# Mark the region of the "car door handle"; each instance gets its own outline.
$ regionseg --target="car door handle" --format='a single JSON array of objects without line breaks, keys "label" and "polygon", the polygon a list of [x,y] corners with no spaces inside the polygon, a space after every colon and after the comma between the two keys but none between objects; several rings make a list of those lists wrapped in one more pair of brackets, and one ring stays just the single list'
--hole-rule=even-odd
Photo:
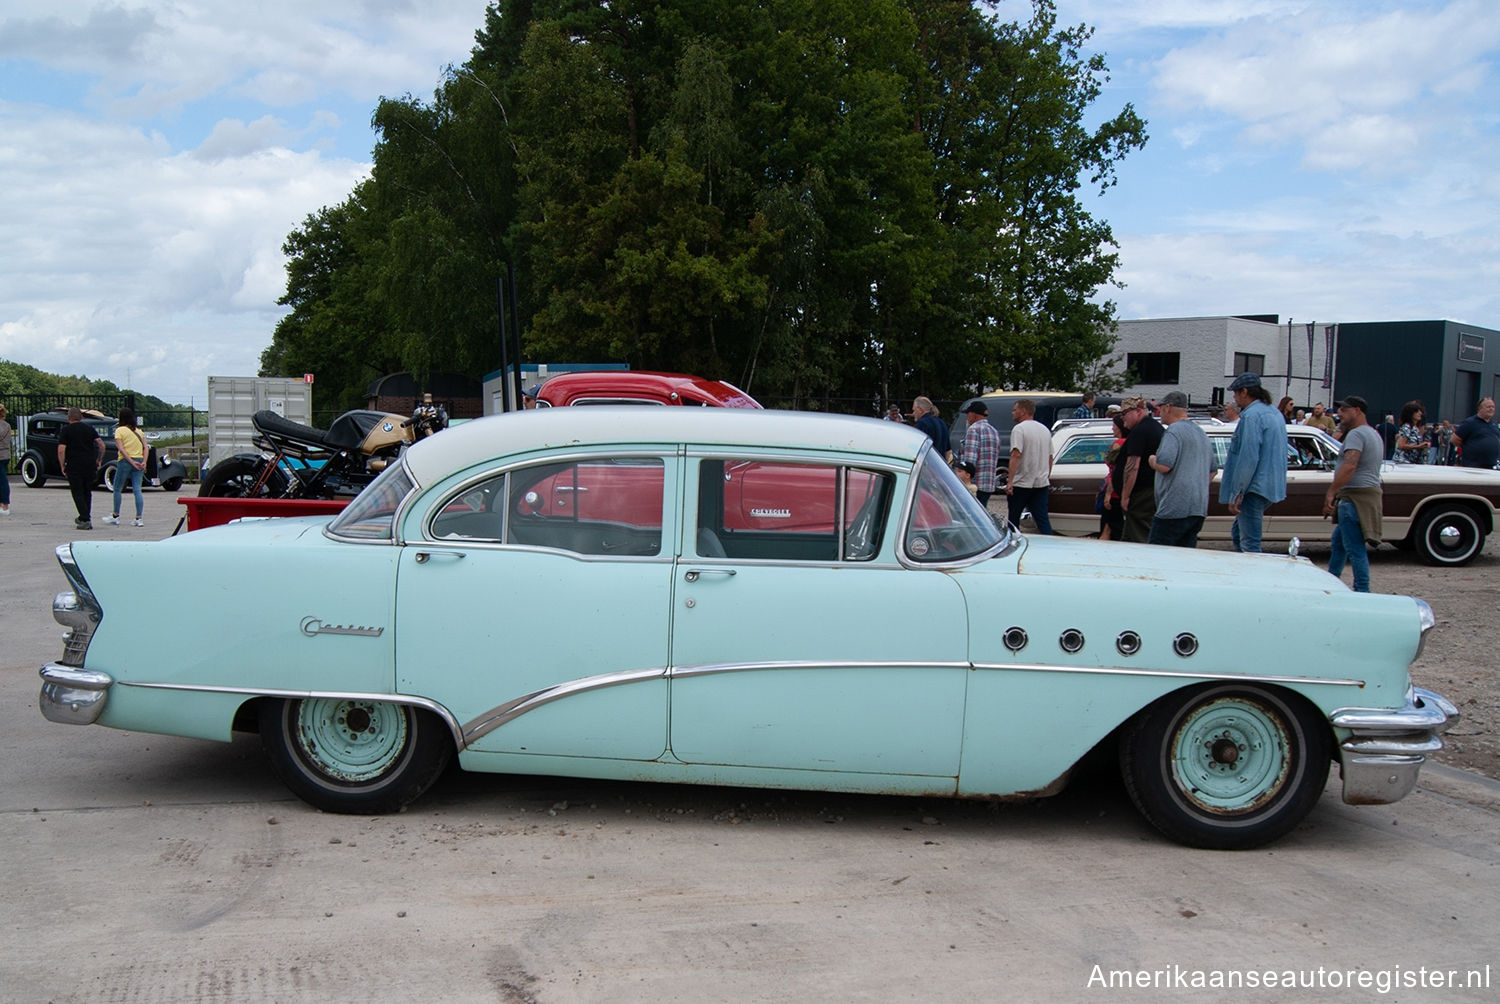
[{"label": "car door handle", "polygon": [[465,558],[465,552],[444,550],[436,552],[418,551],[415,555],[415,561],[420,564],[425,563],[435,557],[439,558],[443,557],[455,559],[455,560]]},{"label": "car door handle", "polygon": [[690,582],[696,582],[702,575],[709,574],[715,574],[729,576],[734,576],[737,571],[733,569],[717,568],[694,568],[688,570],[685,574],[685,581]]}]

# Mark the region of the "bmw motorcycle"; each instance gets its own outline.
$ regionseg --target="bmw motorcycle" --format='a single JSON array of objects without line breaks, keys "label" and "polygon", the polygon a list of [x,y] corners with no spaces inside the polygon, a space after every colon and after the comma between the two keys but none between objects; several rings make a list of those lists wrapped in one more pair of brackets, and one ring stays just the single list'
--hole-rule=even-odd
[{"label": "bmw motorcycle", "polygon": [[234,455],[212,466],[203,478],[198,495],[208,497],[332,499],[356,495],[398,457],[406,445],[437,430],[426,428],[431,421],[420,413],[410,418],[373,410],[351,410],[339,416],[326,431],[285,419],[268,409],[251,416],[255,434],[252,441],[260,453]]}]

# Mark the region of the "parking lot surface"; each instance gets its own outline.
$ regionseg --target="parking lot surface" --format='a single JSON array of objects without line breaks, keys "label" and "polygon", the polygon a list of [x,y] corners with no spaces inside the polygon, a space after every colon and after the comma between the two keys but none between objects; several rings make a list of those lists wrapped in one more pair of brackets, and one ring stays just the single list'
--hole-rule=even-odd
[{"label": "parking lot surface", "polygon": [[[36,709],[37,666],[61,652],[49,600],[64,585],[51,549],[75,535],[66,488],[16,489],[14,516],[0,518],[0,717],[0,839],[5,905],[0,997],[17,1000],[326,1000],[585,1001],[1062,999],[1491,1001],[1500,998],[1500,786],[1473,774],[1428,767],[1418,790],[1395,806],[1342,805],[1336,774],[1306,825],[1268,849],[1232,854],[1170,845],[1139,819],[1106,763],[1054,799],[1016,805],[450,773],[408,812],[383,818],[323,815],[290,796],[272,774],[254,736],[221,744],[47,723]],[[147,494],[146,528],[103,527],[97,493],[94,538],[168,535],[182,509],[160,492]],[[173,658],[173,627],[193,610],[154,610],[162,660]],[[1442,614],[1441,571],[1424,594]]]}]

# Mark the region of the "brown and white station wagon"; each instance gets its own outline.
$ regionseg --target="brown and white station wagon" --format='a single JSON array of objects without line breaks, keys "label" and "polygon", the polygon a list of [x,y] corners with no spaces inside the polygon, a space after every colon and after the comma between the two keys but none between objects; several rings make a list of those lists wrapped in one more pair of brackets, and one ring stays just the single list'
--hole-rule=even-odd
[{"label": "brown and white station wagon", "polygon": [[[1457,566],[1468,563],[1480,552],[1500,513],[1500,471],[1455,467],[1384,463],[1382,470],[1383,496],[1383,540],[1400,548],[1415,548],[1429,564]],[[1098,531],[1095,497],[1106,472],[1105,456],[1113,441],[1113,427],[1105,421],[1064,423],[1053,433],[1054,464],[1049,509],[1053,527],[1060,533],[1083,536]],[[1323,500],[1337,465],[1342,444],[1317,428],[1288,424],[1288,497],[1267,510],[1264,523],[1265,540],[1320,539],[1329,537],[1331,525],[1322,515]],[[1220,474],[1215,473],[1209,513],[1200,540],[1229,540],[1233,518],[1216,498]],[[1222,468],[1235,426],[1210,420],[1202,423]]]}]

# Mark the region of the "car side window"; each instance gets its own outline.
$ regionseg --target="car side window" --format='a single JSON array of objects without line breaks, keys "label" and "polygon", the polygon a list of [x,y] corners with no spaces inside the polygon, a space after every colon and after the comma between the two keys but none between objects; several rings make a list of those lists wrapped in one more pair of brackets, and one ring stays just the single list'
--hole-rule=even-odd
[{"label": "car side window", "polygon": [[1106,456],[1113,442],[1113,436],[1080,436],[1067,443],[1061,453],[1056,457],[1055,464],[1097,464],[1106,462]]},{"label": "car side window", "polygon": [[470,540],[562,550],[592,556],[653,556],[661,554],[665,468],[660,457],[608,457],[546,463],[514,469],[468,487],[447,502],[432,520],[431,533],[437,539]]},{"label": "car side window", "polygon": [[693,542],[697,556],[708,558],[823,562],[872,560],[880,551],[894,490],[894,477],[889,473],[837,465],[730,459],[712,459],[700,461],[697,515]]},{"label": "car side window", "polygon": [[1226,465],[1231,439],[1228,435],[1210,437],[1216,457],[1217,469],[1222,471]]}]

